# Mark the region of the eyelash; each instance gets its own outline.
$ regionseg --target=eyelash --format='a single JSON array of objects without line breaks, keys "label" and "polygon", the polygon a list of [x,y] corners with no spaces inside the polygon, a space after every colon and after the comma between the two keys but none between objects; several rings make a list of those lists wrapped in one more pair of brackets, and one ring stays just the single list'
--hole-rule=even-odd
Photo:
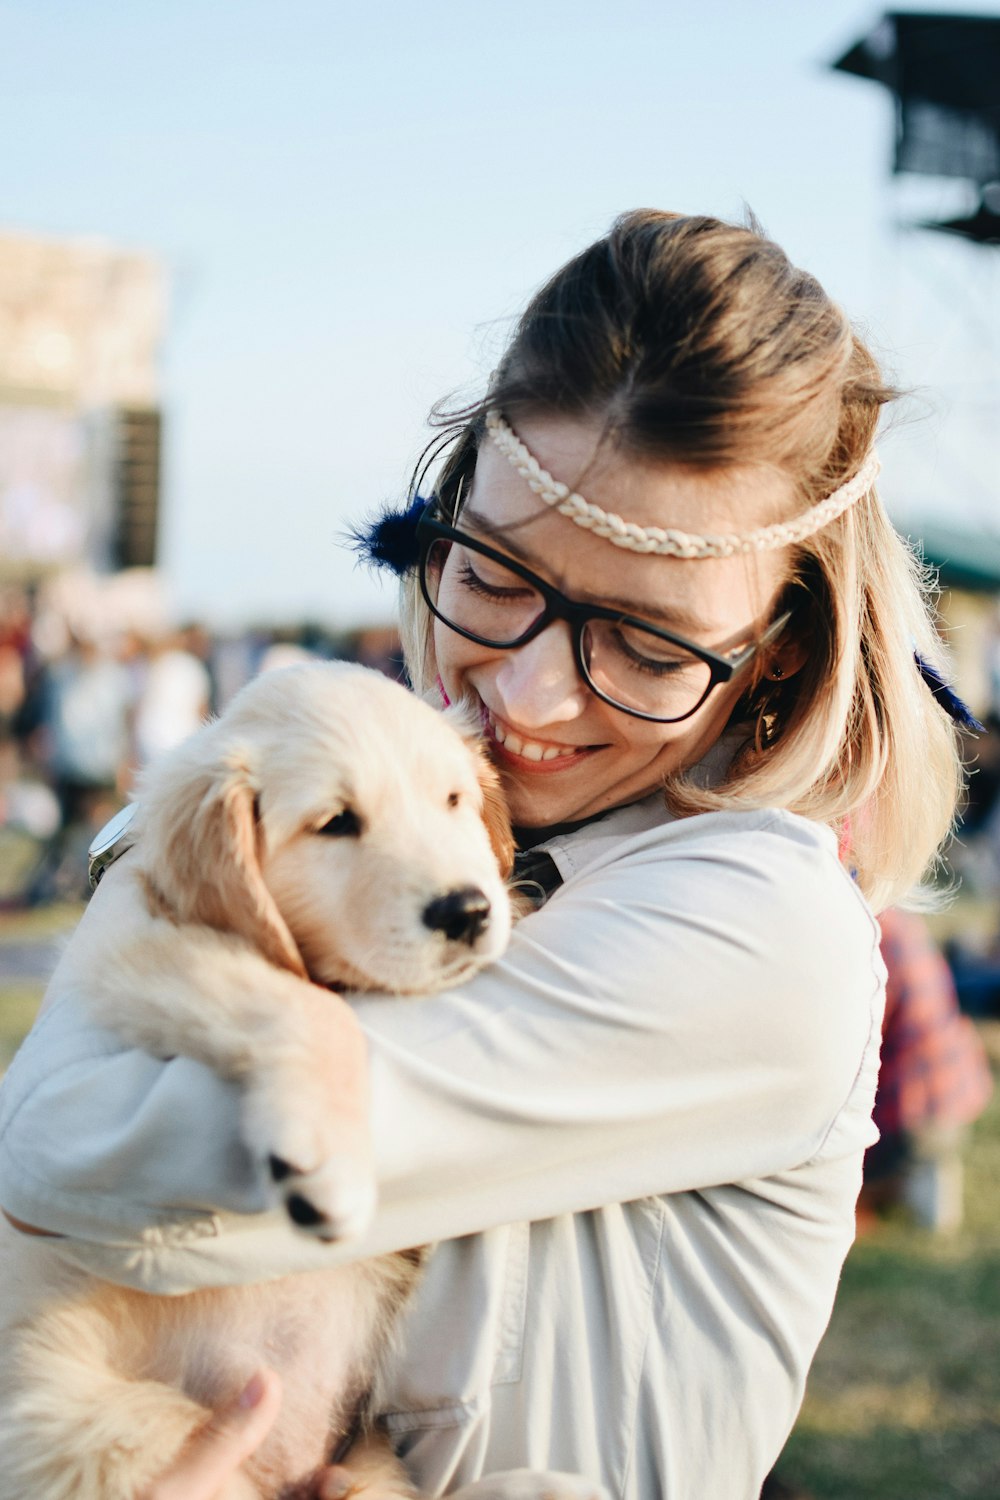
[{"label": "eyelash", "polygon": [[516,598],[529,591],[526,586],[522,589],[497,587],[489,584],[476,573],[468,561],[463,561],[460,567],[460,582],[471,591],[489,599],[498,600]]},{"label": "eyelash", "polygon": [[664,677],[681,670],[693,663],[686,661],[668,661],[658,662],[635,651],[619,632],[615,632],[617,646],[633,668],[642,673],[657,677]]}]

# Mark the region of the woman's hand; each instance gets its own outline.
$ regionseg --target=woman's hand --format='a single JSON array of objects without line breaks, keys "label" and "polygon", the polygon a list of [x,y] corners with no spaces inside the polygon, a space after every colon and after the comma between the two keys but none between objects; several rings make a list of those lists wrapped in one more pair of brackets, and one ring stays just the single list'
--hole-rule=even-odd
[{"label": "woman's hand", "polygon": [[274,1424],[282,1400],[281,1381],[273,1371],[262,1369],[255,1373],[236,1401],[218,1411],[186,1444],[168,1471],[143,1493],[142,1500],[219,1500],[225,1485],[237,1472],[241,1464],[260,1447]]},{"label": "woman's hand", "polygon": [[[187,1443],[169,1470],[144,1491],[141,1500],[221,1500],[225,1487],[246,1460],[263,1444],[277,1417],[282,1398],[281,1382],[273,1371],[262,1369],[255,1373],[236,1401],[218,1411]],[[340,1500],[355,1488],[349,1470],[335,1466],[323,1470],[314,1477],[311,1495],[316,1500]]]}]

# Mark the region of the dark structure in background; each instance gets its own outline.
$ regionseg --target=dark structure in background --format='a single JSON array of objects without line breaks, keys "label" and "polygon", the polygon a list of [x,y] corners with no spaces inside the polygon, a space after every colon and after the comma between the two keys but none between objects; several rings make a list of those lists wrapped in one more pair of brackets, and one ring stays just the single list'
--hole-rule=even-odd
[{"label": "dark structure in background", "polygon": [[157,539],[159,506],[162,417],[157,408],[121,408],[114,413],[113,534],[111,544],[111,565],[113,569],[155,566],[157,559]]},{"label": "dark structure in background", "polygon": [[981,244],[1000,245],[1000,18],[926,13],[888,12],[872,30],[833,64],[835,69],[879,82],[892,91],[897,111],[893,172],[950,177],[968,181],[978,192],[978,205],[968,216],[926,224],[921,227],[959,235]]},{"label": "dark structure in background", "polygon": [[[948,340],[965,349],[960,371],[949,388],[938,370],[935,388],[951,401],[950,422],[939,440],[941,464],[928,482],[943,486],[933,497],[940,519],[915,523],[911,536],[943,587],[942,614],[958,680],[983,717],[1000,709],[1000,623],[995,602],[1000,591],[1000,529],[998,525],[996,443],[1000,424],[996,364],[989,356],[996,305],[993,250],[1000,245],[1000,15],[890,11],[831,65],[835,70],[882,85],[893,96],[894,136],[891,170],[898,184],[916,188],[921,178],[931,190],[951,181],[959,191],[948,193],[948,203],[967,202],[966,214],[930,221],[912,212],[901,216],[907,228],[935,233],[903,236],[903,255],[943,307],[951,324]],[[975,528],[952,521],[949,496],[979,490],[983,520]],[[914,307],[907,305],[908,327],[913,328]]]}]

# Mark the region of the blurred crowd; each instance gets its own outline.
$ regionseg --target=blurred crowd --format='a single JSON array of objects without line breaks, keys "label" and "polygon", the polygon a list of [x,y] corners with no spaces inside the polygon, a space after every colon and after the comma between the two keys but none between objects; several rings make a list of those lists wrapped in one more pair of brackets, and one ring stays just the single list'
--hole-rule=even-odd
[{"label": "blurred crowd", "polygon": [[198,622],[168,629],[146,578],[120,575],[113,590],[88,577],[56,577],[38,585],[0,586],[0,906],[20,906],[85,896],[86,847],[97,830],[128,798],[140,769],[193,732],[207,715],[220,711],[239,688],[258,672],[309,658],[358,660],[396,677],[402,671],[397,638],[393,629],[371,629],[336,636],[319,627],[250,630],[234,635],[212,634]]}]

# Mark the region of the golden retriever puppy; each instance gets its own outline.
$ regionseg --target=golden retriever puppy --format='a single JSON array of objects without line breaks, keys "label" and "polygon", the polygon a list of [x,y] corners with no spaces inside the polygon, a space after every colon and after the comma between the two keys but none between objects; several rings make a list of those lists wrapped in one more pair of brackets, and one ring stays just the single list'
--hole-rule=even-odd
[{"label": "golden retriever puppy", "polygon": [[[83,922],[52,980],[50,1004],[69,988],[86,995],[96,1021],[154,1055],[195,1058],[241,1087],[244,1138],[269,1189],[301,1232],[332,1239],[360,1231],[373,1207],[361,1032],[337,989],[421,993],[462,980],[503,951],[511,919],[505,884],[513,848],[492,772],[468,734],[394,683],[361,668],[317,663],[268,674],[244,688],[227,713],[149,771],[141,791],[135,844],[98,900],[131,901],[125,939],[112,955]],[[19,1233],[0,1218],[0,1500],[137,1500],[213,1408],[233,1396],[262,1362],[277,1368],[286,1390],[281,1415],[264,1447],[225,1491],[225,1500],[256,1500],[296,1492],[355,1423],[378,1377],[396,1316],[418,1276],[419,1251],[251,1286],[160,1298],[101,1283],[59,1257],[58,1242]],[[348,1462],[373,1498],[413,1494],[389,1450],[377,1438],[355,1445]],[[469,1486],[466,1497],[555,1494],[551,1479],[521,1472]],[[595,1488],[570,1479],[558,1494],[591,1496]]]}]

